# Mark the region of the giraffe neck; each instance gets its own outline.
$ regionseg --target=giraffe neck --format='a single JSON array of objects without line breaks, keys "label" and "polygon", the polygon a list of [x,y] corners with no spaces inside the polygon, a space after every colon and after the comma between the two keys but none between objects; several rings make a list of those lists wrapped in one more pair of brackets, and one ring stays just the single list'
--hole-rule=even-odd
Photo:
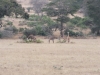
[{"label": "giraffe neck", "polygon": [[68,36],[69,38],[69,34],[68,32]]}]

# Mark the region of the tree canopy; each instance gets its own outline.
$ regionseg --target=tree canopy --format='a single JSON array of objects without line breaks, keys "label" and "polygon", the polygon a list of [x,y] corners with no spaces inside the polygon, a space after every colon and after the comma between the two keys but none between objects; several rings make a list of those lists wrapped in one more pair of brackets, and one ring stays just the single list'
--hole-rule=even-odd
[{"label": "tree canopy", "polygon": [[89,17],[92,18],[94,23],[93,28],[94,31],[98,33],[96,34],[99,34],[100,36],[100,0],[87,0],[87,6],[86,4],[87,8],[87,12]]},{"label": "tree canopy", "polygon": [[17,18],[18,15],[22,16],[23,14],[24,12],[25,14],[24,8],[22,8],[22,6],[15,1],[17,0],[0,0],[0,17],[1,19],[4,15],[8,16],[12,16],[10,15],[15,14]]},{"label": "tree canopy", "polygon": [[79,4],[80,0],[50,0],[50,2],[47,6],[47,7],[42,10],[46,11],[47,15],[53,17],[57,17],[56,21],[60,22],[61,26],[60,28],[61,28],[60,32],[61,31],[60,35],[61,33],[61,37],[63,37],[63,31],[62,33],[63,29],[63,23],[68,22],[69,18],[68,16],[69,14],[73,15],[73,13],[75,13],[79,8],[80,2]]},{"label": "tree canopy", "polygon": [[30,3],[32,4],[33,8],[33,9],[35,12],[35,13],[39,15],[41,12],[42,14],[42,8],[49,2],[46,0],[31,0]]},{"label": "tree canopy", "polygon": [[88,12],[87,12],[89,16],[89,17],[93,18],[93,19],[95,23],[95,24],[100,25],[100,0],[88,0],[87,2],[87,6]]}]

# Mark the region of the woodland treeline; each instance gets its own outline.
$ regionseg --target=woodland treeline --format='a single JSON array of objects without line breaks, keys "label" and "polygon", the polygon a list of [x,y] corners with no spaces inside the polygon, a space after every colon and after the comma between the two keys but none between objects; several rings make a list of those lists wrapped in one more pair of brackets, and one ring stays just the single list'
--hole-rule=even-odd
[{"label": "woodland treeline", "polygon": [[[31,0],[30,4],[34,7],[29,7],[27,8],[28,12],[25,12],[25,9],[20,5],[22,4],[18,4],[16,0],[0,0],[0,18],[3,18],[6,14],[6,16],[10,16],[14,15],[17,19],[20,15],[20,18],[22,18],[26,19],[27,25],[32,28],[30,29],[20,29],[21,32],[22,30],[24,35],[25,34],[27,36],[31,34],[37,35],[41,35],[45,36],[53,33],[51,32],[58,29],[59,29],[61,37],[63,37],[63,31],[65,35],[66,33],[67,35],[67,31],[68,32],[72,33],[69,35],[74,36],[82,36],[83,33],[80,31],[74,32],[73,30],[78,27],[79,28],[83,29],[90,28],[92,33],[99,36],[100,34],[100,4],[100,0],[48,0]],[[81,12],[84,14],[84,18],[78,17],[73,14],[80,10],[81,8]],[[35,12],[35,14],[34,15],[30,15],[27,13],[31,11],[29,10],[34,10]],[[73,16],[75,18],[69,18],[69,14]]]}]

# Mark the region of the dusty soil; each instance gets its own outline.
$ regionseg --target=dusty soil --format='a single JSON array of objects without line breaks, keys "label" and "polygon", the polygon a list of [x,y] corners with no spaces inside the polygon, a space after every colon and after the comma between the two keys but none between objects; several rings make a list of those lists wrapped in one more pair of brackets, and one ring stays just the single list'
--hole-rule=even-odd
[{"label": "dusty soil", "polygon": [[100,39],[71,39],[71,42],[75,42],[73,44],[71,43],[67,44],[69,43],[64,44],[66,43],[60,44],[62,43],[55,43],[53,44],[52,42],[49,44],[47,39],[43,39],[44,43],[40,44],[32,43],[17,43],[22,40],[17,40],[3,39],[1,40],[0,41],[0,75],[100,75],[100,59],[99,61],[100,55]]}]

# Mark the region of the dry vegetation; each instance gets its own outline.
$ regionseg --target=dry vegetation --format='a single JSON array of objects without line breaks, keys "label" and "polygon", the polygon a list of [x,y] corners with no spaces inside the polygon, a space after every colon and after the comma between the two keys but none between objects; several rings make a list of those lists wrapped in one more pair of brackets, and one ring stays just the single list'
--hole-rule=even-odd
[{"label": "dry vegetation", "polygon": [[16,42],[21,40],[0,40],[0,60],[1,58],[0,65],[0,75],[99,75],[100,73],[100,60],[99,62],[100,54],[100,43],[100,39],[72,39],[71,42],[76,42],[72,44],[70,43],[53,43],[55,44],[51,43],[49,45],[48,40],[44,39],[46,40],[41,39],[45,42],[41,44],[29,43],[18,43]]}]

